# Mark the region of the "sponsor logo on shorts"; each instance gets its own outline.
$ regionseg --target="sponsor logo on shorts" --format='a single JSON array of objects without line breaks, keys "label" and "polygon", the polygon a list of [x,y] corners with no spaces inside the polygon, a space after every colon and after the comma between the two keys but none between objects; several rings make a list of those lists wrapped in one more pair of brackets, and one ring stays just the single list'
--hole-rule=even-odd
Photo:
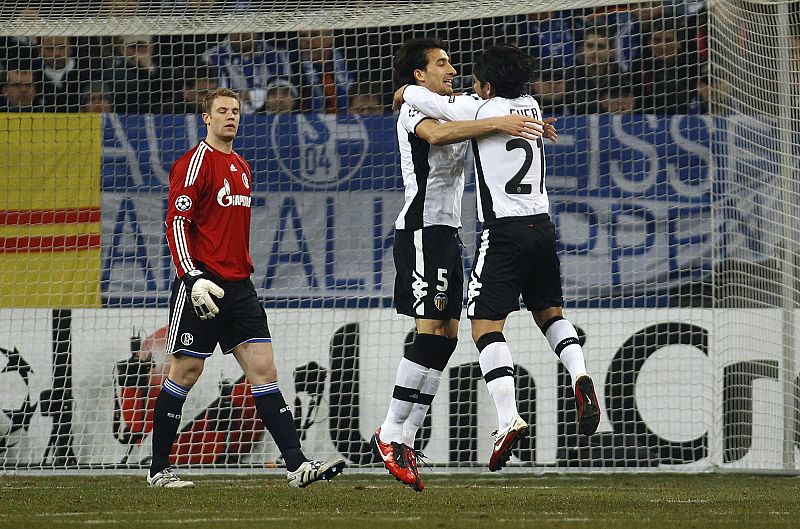
[{"label": "sponsor logo on shorts", "polygon": [[412,273],[414,280],[412,283],[412,290],[415,300],[412,307],[417,308],[421,304],[423,299],[427,294],[427,290],[428,284],[418,272],[415,269]]},{"label": "sponsor logo on shorts", "polygon": [[183,333],[181,336],[181,343],[186,346],[191,345],[193,342],[193,335],[190,333]]},{"label": "sponsor logo on shorts", "polygon": [[439,311],[444,311],[447,306],[448,302],[448,296],[444,293],[440,292],[435,295],[434,299],[434,303],[436,307]]}]

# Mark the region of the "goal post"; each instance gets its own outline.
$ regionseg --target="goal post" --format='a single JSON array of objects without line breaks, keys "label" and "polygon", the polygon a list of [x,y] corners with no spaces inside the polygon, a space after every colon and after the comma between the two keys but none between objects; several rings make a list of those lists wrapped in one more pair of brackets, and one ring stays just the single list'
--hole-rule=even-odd
[{"label": "goal post", "polygon": [[[604,412],[597,435],[578,436],[570,380],[525,309],[511,315],[504,331],[514,358],[519,410],[532,432],[515,451],[508,468],[522,471],[630,469],[797,472],[800,436],[799,295],[800,237],[800,10],[796,2],[651,2],[614,5],[604,1],[488,2],[291,1],[27,2],[0,7],[0,291],[0,470],[142,469],[149,464],[153,406],[169,367],[164,348],[173,267],[164,232],[169,165],[206,135],[197,104],[209,89],[228,85],[244,95],[242,125],[233,147],[253,166],[251,250],[256,271],[252,278],[269,319],[282,391],[292,409],[308,456],[345,457],[350,465],[379,470],[367,442],[386,414],[397,364],[413,337],[414,322],[392,309],[394,221],[404,202],[392,102],[392,55],[407,38],[436,36],[448,43],[459,91],[471,88],[472,61],[487,44],[514,41],[535,59],[530,85],[545,114],[558,117],[559,143],[547,146],[547,186],[562,268],[566,317],[576,325]],[[234,359],[216,351],[187,400],[172,462],[185,469],[245,471],[282,467],[277,448],[258,419],[247,383]],[[481,470],[487,465],[496,419],[463,312],[458,344],[417,442],[433,467]],[[478,231],[472,154],[467,153],[462,222],[465,272],[471,269]]]}]

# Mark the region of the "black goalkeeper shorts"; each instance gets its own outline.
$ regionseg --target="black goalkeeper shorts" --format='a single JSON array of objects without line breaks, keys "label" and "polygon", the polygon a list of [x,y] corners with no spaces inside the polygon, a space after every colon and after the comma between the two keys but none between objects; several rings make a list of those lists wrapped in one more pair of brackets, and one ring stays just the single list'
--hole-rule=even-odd
[{"label": "black goalkeeper shorts", "polygon": [[211,356],[218,343],[224,355],[232,352],[236,346],[246,342],[271,342],[271,337],[265,312],[258,300],[254,286],[251,280],[232,281],[212,280],[225,291],[223,298],[212,297],[219,308],[217,316],[209,320],[201,320],[196,314],[183,282],[176,278],[173,286],[170,304],[170,320],[167,341],[167,354],[182,354],[204,358]]}]

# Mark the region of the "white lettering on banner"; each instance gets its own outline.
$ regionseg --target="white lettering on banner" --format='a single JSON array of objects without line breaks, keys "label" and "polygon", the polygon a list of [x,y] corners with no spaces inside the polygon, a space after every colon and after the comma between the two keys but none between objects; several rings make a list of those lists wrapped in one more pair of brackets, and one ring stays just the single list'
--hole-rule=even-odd
[{"label": "white lettering on banner", "polygon": [[127,170],[131,177],[133,186],[139,186],[144,185],[141,168],[140,168],[137,151],[133,147],[127,137],[126,130],[119,116],[114,113],[103,113],[103,120],[108,120],[111,124],[114,135],[114,143],[111,145],[105,142],[102,151],[103,163],[113,165],[118,164],[120,160],[124,160]]},{"label": "white lettering on banner", "polygon": [[[748,117],[676,116],[590,116],[572,119],[576,125],[546,149],[554,161],[548,187],[561,250],[567,302],[619,295],[626,284],[635,284],[640,297],[676,286],[678,281],[707,271],[715,242],[719,257],[761,261],[774,257],[780,232],[774,212],[782,210],[775,194],[777,163],[768,150],[777,148],[774,126],[768,121]],[[265,299],[313,299],[331,303],[347,296],[372,303],[379,297],[383,303],[393,295],[394,268],[392,262],[393,221],[402,204],[402,190],[302,191],[265,191],[256,187],[250,200],[220,189],[220,204],[253,207],[252,251],[256,268],[253,280]],[[105,185],[120,192],[103,192],[103,286],[106,303],[126,304],[149,297],[165,302],[169,294],[170,259],[163,235],[163,189],[150,188],[159,180],[134,151],[154,141],[158,119],[107,114],[104,165],[119,168],[104,176]],[[297,186],[306,189],[337,189],[361,170],[369,138],[365,121],[323,116],[292,115],[269,118],[272,145],[266,147]],[[469,188],[464,194],[462,220],[466,273],[470,271],[476,236],[475,195]],[[195,115],[175,121],[177,125],[196,133],[199,122]],[[157,165],[168,152],[155,149],[148,154]],[[722,192],[710,197],[712,180]],[[703,223],[693,226],[683,219],[697,219]],[[303,138],[287,139],[300,130]],[[125,128],[144,127],[146,133]],[[117,163],[124,154],[127,164]]]},{"label": "white lettering on banner", "polygon": [[591,189],[599,188],[600,184],[600,155],[601,151],[600,146],[600,138],[599,115],[593,114],[587,117],[587,125],[589,140],[589,147],[588,151],[589,158],[587,187]]},{"label": "white lettering on banner", "polygon": [[[622,162],[616,159],[612,151],[610,163],[610,173],[613,182],[625,192],[637,194],[647,192],[657,181],[660,164],[660,159],[654,145],[634,135],[627,132],[623,126],[622,115],[614,114],[611,118],[611,128],[615,137],[619,142],[644,156],[644,165],[643,170],[631,170],[631,165],[641,163],[637,160]],[[658,120],[656,116],[647,115],[643,121],[636,124],[649,125],[651,130],[658,130]],[[635,180],[627,176],[641,177]]]},{"label": "white lettering on banner", "polygon": [[[705,193],[711,193],[711,182],[716,181],[715,165],[711,163],[711,151],[708,145],[692,141],[683,135],[682,131],[686,130],[683,126],[686,116],[675,116],[670,121],[670,134],[676,146],[699,159],[701,164],[690,164],[693,180],[681,178],[681,174],[674,163],[667,161],[666,166],[667,178],[670,185],[677,193],[684,197],[691,198],[701,197]],[[705,126],[709,138],[714,136],[716,129],[714,117],[706,115],[701,118]],[[698,171],[698,165],[703,168]]]},{"label": "white lettering on banner", "polygon": [[[604,415],[592,446],[609,448],[624,439],[630,450],[595,450],[608,455],[597,466],[626,466],[672,465],[676,468],[782,469],[783,390],[777,375],[782,355],[781,339],[765,340],[764,336],[779,336],[783,322],[780,309],[575,309],[568,315],[585,341],[588,371],[592,374]],[[316,447],[324,458],[343,455],[355,462],[370,455],[365,433],[382,420],[393,383],[396,361],[412,322],[389,309],[270,310],[275,340],[290,345],[276,359],[278,373],[302,372],[312,365],[328,375],[316,390],[325,407],[304,431],[306,442]],[[114,309],[73,309],[71,323],[72,395],[71,436],[80,465],[113,465],[125,459],[136,465],[150,456],[150,441],[118,437],[112,427],[118,365],[130,359],[130,328],[142,328],[147,336],[167,324],[168,309]],[[423,439],[423,449],[433,463],[463,461],[463,465],[483,466],[493,439],[478,426],[494,422],[496,412],[482,384],[467,319],[461,320],[459,344],[445,372],[442,388],[431,409],[432,433]],[[504,333],[510,344],[518,344],[514,358],[519,370],[518,385],[527,392],[535,387],[535,401],[521,401],[520,411],[535,427],[535,441],[520,456],[532,465],[564,465],[563,452],[579,439],[560,433],[575,426],[559,424],[560,412],[573,409],[573,401],[565,393],[569,381],[527,312],[517,311],[509,317]],[[23,322],[14,309],[0,309],[0,320],[11,323],[0,331],[0,341],[30,367],[28,386],[16,384],[38,404],[39,395],[52,389],[51,310],[31,309]],[[51,441],[52,417],[36,406],[26,426],[13,432],[1,432],[7,464],[40,465]],[[189,394],[182,413],[184,429],[220,398],[221,386],[241,377],[241,369],[231,355],[216,354],[206,360],[205,373]],[[126,384],[145,384],[128,388],[146,393],[163,381],[163,355],[156,355],[150,377],[130,377]],[[247,465],[274,461],[273,444],[257,443],[246,454]],[[451,453],[453,413],[460,416],[455,434],[474,443],[475,449]],[[311,386],[297,391],[292,384],[283,387],[286,400],[306,399]],[[350,332],[351,344],[337,348],[335,339]],[[333,387],[354,389],[360,398],[331,391]],[[314,321],[314,333],[296,332]],[[463,414],[452,406],[476,410],[476,414]],[[447,395],[456,377],[463,383]],[[794,325],[800,324],[800,311],[795,311]],[[466,389],[474,376],[474,391]]]},{"label": "white lettering on banner", "polygon": [[144,117],[145,130],[147,139],[148,151],[148,159],[150,169],[154,175],[162,184],[167,185],[169,182],[169,168],[163,166],[159,144],[160,140],[155,122],[154,114],[146,114]]},{"label": "white lettering on banner", "polygon": [[[343,289],[350,295],[390,298],[393,294],[394,270],[392,255],[393,221],[402,204],[401,192],[359,192],[327,193],[260,193],[249,199],[262,201],[252,211],[254,229],[250,239],[256,269],[252,278],[261,296],[300,299],[307,296],[341,298]],[[668,286],[668,279],[683,270],[702,270],[711,255],[712,229],[709,207],[655,200],[624,201],[602,197],[587,197],[577,201],[571,194],[551,193],[552,216],[563,251],[561,255],[566,300],[583,300],[587,288],[597,295],[609,295],[616,288],[631,281]],[[163,196],[156,200],[149,194],[134,195],[103,193],[103,228],[104,242],[102,266],[108,301],[158,295],[168,300],[171,263],[163,234]],[[726,226],[726,231],[735,236],[728,243],[746,248],[761,239],[747,233],[764,227],[748,226],[747,219],[758,212],[741,211],[739,220]],[[466,245],[465,272],[470,273],[477,235],[465,229],[461,235]],[[464,193],[464,226],[474,226],[474,192]],[[222,205],[246,204],[246,200],[227,195],[222,188]],[[694,226],[683,219],[700,219]]]},{"label": "white lettering on banner", "polygon": [[[562,166],[554,167],[548,166],[546,176],[548,193],[553,191],[562,189],[566,191],[578,189],[579,179],[582,175],[568,173],[572,168],[568,166]],[[575,150],[576,142],[576,135],[565,133],[559,131],[557,148],[568,152]],[[546,141],[545,146],[546,157],[550,155],[551,151],[555,146]],[[472,162],[468,165],[472,166]]]}]

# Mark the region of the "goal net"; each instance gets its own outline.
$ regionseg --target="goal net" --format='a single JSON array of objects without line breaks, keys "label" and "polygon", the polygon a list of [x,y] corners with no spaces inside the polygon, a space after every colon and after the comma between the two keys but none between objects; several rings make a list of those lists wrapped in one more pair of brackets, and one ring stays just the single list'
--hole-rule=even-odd
[{"label": "goal net", "polygon": [[[231,87],[243,96],[243,121],[234,147],[253,166],[251,251],[255,265],[254,284],[268,316],[282,392],[291,407],[307,454],[318,458],[343,456],[351,466],[379,469],[367,441],[385,417],[399,360],[413,337],[414,321],[392,309],[394,221],[404,202],[392,101],[392,55],[407,38],[436,36],[448,43],[459,91],[471,89],[472,62],[485,45],[514,41],[534,58],[530,87],[546,115],[557,117],[558,143],[546,146],[548,195],[559,244],[566,316],[578,330],[603,410],[599,431],[589,438],[578,435],[570,379],[525,309],[511,315],[504,330],[514,358],[518,406],[531,431],[512,453],[511,469],[797,470],[800,414],[797,353],[800,180],[800,20],[797,2],[665,1],[613,5],[600,1],[492,2],[284,1],[241,0],[17,2],[0,6],[0,470],[139,469],[150,463],[153,408],[170,364],[164,352],[173,269],[164,228],[170,164],[205,137],[199,104],[211,88]],[[233,357],[216,351],[188,396],[171,462],[189,470],[282,468],[280,453],[258,418],[248,384]],[[498,421],[481,374],[467,319],[463,313],[458,345],[416,442],[433,467],[485,469]],[[468,152],[461,232],[465,270],[471,270],[478,230],[473,163]]]}]

